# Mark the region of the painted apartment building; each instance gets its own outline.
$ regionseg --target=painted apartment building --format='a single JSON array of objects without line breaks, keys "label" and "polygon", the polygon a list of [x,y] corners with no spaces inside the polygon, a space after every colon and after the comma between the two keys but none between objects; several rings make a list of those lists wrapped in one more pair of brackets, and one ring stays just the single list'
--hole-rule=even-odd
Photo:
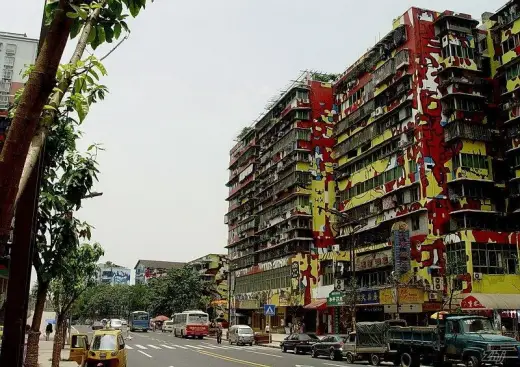
[{"label": "painted apartment building", "polygon": [[110,262],[102,264],[98,264],[97,280],[99,284],[120,285],[130,285],[131,277],[131,269],[126,268],[115,264]]},{"label": "painted apartment building", "polygon": [[134,268],[135,272],[135,284],[147,284],[150,279],[165,276],[168,270],[173,269],[178,269],[183,267],[187,264],[183,262],[175,262],[152,260],[138,260]]},{"label": "painted apartment building", "polygon": [[198,272],[208,287],[211,294],[211,299],[208,311],[212,319],[219,318],[223,318],[229,321],[229,300],[228,295],[229,287],[229,263],[227,255],[221,254],[209,254],[205,256],[191,261],[185,265],[190,266],[197,272]]},{"label": "painted apartment building", "polygon": [[271,105],[263,116],[250,128],[245,128],[230,153],[229,178],[229,210],[225,219],[229,231],[227,248],[230,262],[230,291],[232,320],[247,323],[258,329],[265,328],[265,318],[260,309],[265,304],[277,305],[277,315],[272,318],[272,329],[283,327],[293,310],[312,303],[312,289],[318,285],[318,254],[334,243],[331,224],[324,211],[335,202],[335,182],[332,175],[334,163],[331,156],[334,143],[333,133],[334,119],[332,86],[330,76],[306,72],[292,84]]},{"label": "painted apartment building", "polygon": [[[515,94],[518,87],[517,40],[515,33],[520,31],[514,14],[506,8],[494,15],[484,14],[488,29],[469,15],[412,8],[394,21],[393,29],[345,72],[334,85],[336,103],[340,112],[333,132],[337,140],[334,150],[339,210],[350,219],[339,222],[336,240],[341,248],[334,258],[356,278],[361,291],[357,320],[386,319],[399,308],[400,316],[419,323],[431,312],[440,309],[446,302],[446,293],[457,293],[456,303],[466,309],[487,308],[501,309],[520,308],[517,295],[520,289],[518,270],[518,254],[517,179],[516,150],[519,146],[515,127],[517,105]],[[326,276],[328,264],[322,262],[321,286],[316,292],[315,297],[323,300],[332,289]],[[508,7],[517,6],[515,0]]]}]

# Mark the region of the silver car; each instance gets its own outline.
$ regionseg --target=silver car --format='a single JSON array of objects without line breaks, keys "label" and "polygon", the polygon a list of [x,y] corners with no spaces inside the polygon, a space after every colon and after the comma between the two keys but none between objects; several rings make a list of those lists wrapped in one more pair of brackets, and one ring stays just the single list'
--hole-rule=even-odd
[{"label": "silver car", "polygon": [[117,319],[111,319],[109,323],[109,327],[116,330],[121,330],[122,328],[122,324],[121,320]]},{"label": "silver car", "polygon": [[250,326],[246,325],[234,325],[229,329],[228,334],[228,340],[230,344],[243,345],[248,344],[253,346],[254,340],[254,331]]}]

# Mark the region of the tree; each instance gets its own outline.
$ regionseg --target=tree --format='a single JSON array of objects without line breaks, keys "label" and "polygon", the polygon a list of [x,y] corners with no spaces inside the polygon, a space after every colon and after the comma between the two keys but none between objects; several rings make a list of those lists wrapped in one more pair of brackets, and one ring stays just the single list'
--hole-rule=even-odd
[{"label": "tree", "polygon": [[97,263],[104,252],[102,248],[96,243],[92,245],[85,243],[66,254],[65,260],[66,266],[59,275],[51,281],[50,290],[56,313],[56,332],[53,345],[52,363],[52,367],[59,367],[59,363],[61,358],[61,352],[64,342],[63,336],[66,335],[66,317],[69,313],[74,303],[86,290],[94,285],[96,280],[95,275],[97,268]]},{"label": "tree", "polygon": [[464,277],[467,273],[467,264],[466,259],[457,256],[449,252],[448,253],[448,258],[446,262],[445,269],[445,277],[447,294],[443,298],[443,310],[447,307],[449,312],[451,312],[452,308],[453,301],[456,296],[462,292],[462,281],[461,277]]},{"label": "tree", "polygon": [[170,269],[165,277],[156,278],[151,280],[149,284],[150,288],[150,307],[149,311],[155,316],[160,314],[169,315],[189,309],[199,308],[204,300],[203,296],[209,296],[201,279],[199,274],[189,267],[185,267],[178,269]]},{"label": "tree", "polygon": [[[81,58],[88,44],[94,49],[106,42],[110,43],[119,38],[123,30],[129,31],[125,20],[128,15],[137,16],[146,4],[146,0],[48,0],[45,8],[46,23],[50,26],[34,67],[30,69],[28,80],[20,96],[18,108],[14,114],[10,128],[0,156],[0,172],[9,172],[9,175],[0,175],[0,244],[6,243],[9,237],[11,222],[16,204],[33,169],[51,127],[55,121],[64,98],[72,85],[76,95],[68,106],[73,106],[82,121],[88,111],[89,99],[83,94],[77,92],[85,92],[88,88],[87,84],[95,84],[94,78],[98,75],[95,68],[102,72],[104,68],[93,55],[89,60],[92,66],[86,67]],[[69,63],[59,72],[58,68],[68,37],[74,38],[80,34],[75,51]],[[58,79],[58,87],[54,87]]]}]

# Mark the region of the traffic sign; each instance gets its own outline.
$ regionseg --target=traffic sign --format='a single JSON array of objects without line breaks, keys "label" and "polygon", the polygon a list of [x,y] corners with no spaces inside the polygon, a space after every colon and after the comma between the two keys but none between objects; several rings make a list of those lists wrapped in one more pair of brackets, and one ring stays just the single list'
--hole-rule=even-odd
[{"label": "traffic sign", "polygon": [[273,316],[275,315],[275,311],[276,307],[275,305],[270,305],[266,304],[265,306],[264,304],[264,314],[267,316]]}]

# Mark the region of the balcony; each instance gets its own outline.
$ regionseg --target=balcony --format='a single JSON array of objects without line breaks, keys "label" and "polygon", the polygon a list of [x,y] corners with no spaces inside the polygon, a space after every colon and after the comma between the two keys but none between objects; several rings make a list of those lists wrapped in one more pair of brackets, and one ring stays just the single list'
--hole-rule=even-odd
[{"label": "balcony", "polygon": [[[510,124],[517,121],[520,116],[520,105],[516,104],[511,105],[511,106],[508,104],[504,105],[504,108],[506,112],[506,120],[503,124]],[[509,107],[509,109],[505,108]]]},{"label": "balcony", "polygon": [[341,135],[344,131],[357,122],[371,115],[375,108],[375,101],[372,99],[357,109],[357,110],[350,113],[342,120],[335,126],[334,132],[335,136]]},{"label": "balcony", "polygon": [[460,180],[465,180],[486,181],[492,181],[493,179],[488,169],[475,168],[469,167],[458,167],[449,174],[447,179],[448,183],[452,182],[456,182]]},{"label": "balcony", "polygon": [[485,141],[487,142],[492,140],[492,135],[490,129],[483,125],[479,124],[474,124],[462,122],[458,121],[448,125],[444,128],[444,132],[445,142],[449,142],[455,139],[464,139],[480,141]]},{"label": "balcony", "polygon": [[311,174],[307,172],[299,172],[297,171],[290,174],[283,178],[279,181],[273,186],[273,194],[276,194],[295,185],[305,187],[311,184],[312,178]]},{"label": "balcony", "polygon": [[398,70],[402,67],[404,66],[408,66],[410,62],[410,51],[407,49],[403,49],[396,54],[394,58],[395,69]]},{"label": "balcony", "polygon": [[450,195],[451,206],[450,209],[450,213],[455,214],[465,212],[496,212],[496,207],[490,198],[479,198],[466,196]]},{"label": "balcony", "polygon": [[447,56],[440,62],[441,70],[447,70],[451,68],[457,68],[472,71],[480,71],[482,63],[480,57],[468,58],[456,56]]},{"label": "balcony", "polygon": [[390,59],[384,64],[373,72],[373,82],[376,87],[382,83],[390,77],[395,74],[396,69],[395,68],[394,59]]}]

